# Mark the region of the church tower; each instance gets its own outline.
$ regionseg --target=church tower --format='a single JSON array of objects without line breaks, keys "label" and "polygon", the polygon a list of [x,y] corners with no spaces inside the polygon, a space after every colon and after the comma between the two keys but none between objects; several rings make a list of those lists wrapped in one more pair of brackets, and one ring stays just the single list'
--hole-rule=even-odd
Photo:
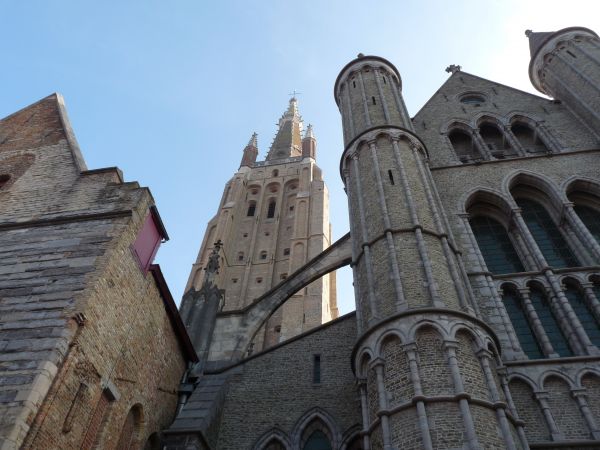
[{"label": "church tower", "polygon": [[[220,268],[215,284],[223,291],[222,311],[235,311],[245,308],[311,259],[331,245],[328,191],[316,162],[316,141],[311,124],[305,131],[296,98],[291,98],[287,109],[279,120],[278,130],[264,161],[257,161],[258,151],[257,134],[253,134],[243,151],[239,169],[230,181],[226,183],[222,199],[216,215],[208,224],[199,254],[190,274],[186,289],[200,289],[204,276],[204,270],[215,243],[220,240],[222,244]],[[255,337],[252,351],[259,351],[337,317],[335,285],[335,272],[312,283],[296,294],[273,314],[265,326]],[[185,322],[189,313],[192,299],[184,298],[180,311]]]}]

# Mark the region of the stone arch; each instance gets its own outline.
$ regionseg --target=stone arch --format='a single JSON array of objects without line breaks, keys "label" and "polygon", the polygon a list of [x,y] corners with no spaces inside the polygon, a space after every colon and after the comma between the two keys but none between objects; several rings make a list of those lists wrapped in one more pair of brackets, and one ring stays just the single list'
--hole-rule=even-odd
[{"label": "stone arch", "polygon": [[547,390],[546,382],[549,378],[554,377],[560,378],[563,381],[568,385],[569,389],[575,388],[575,382],[567,375],[563,372],[559,371],[555,369],[549,369],[540,374],[539,377],[538,384],[541,390]]},{"label": "stone arch", "polygon": [[388,330],[384,331],[377,339],[375,345],[375,351],[374,353],[376,357],[383,357],[381,352],[382,348],[382,344],[388,339],[395,338],[399,340],[402,344],[406,343],[406,339],[404,335],[401,330],[395,328]]},{"label": "stone arch", "polygon": [[[237,361],[243,357],[247,352],[248,347],[261,327],[277,309],[297,292],[312,282],[333,271],[350,263],[352,259],[352,242],[348,233],[325,250],[302,266],[297,269],[284,280],[258,298],[252,303],[241,310],[221,312],[217,314],[216,322],[210,350],[211,358],[223,360]],[[195,292],[191,295],[200,295]]]},{"label": "stone arch", "polygon": [[585,389],[585,398],[588,406],[597,424],[600,423],[600,371],[592,368],[588,368],[581,370],[577,377],[579,386]]},{"label": "stone arch", "polygon": [[332,449],[338,449],[342,440],[335,421],[331,415],[323,409],[319,407],[315,407],[304,413],[302,417],[297,421],[293,428],[291,435],[291,440],[293,448],[298,449],[302,449],[304,444],[303,440],[307,439],[310,435],[312,428],[322,431],[330,441]]},{"label": "stone arch", "polygon": [[510,378],[509,385],[509,389],[516,411],[512,411],[524,422],[525,431],[530,442],[547,441],[551,441],[550,431],[541,409],[535,395],[535,385],[526,377],[522,375],[515,375]]},{"label": "stone arch", "polygon": [[459,368],[463,382],[465,392],[476,398],[487,400],[491,400],[490,393],[486,383],[486,378],[477,355],[479,350],[482,348],[481,341],[475,332],[463,324],[459,324],[453,331],[454,337],[457,342],[456,352]]},{"label": "stone arch", "polygon": [[450,339],[455,339],[459,332],[463,332],[469,334],[473,340],[476,345],[474,349],[475,352],[485,348],[484,342],[481,335],[474,330],[470,324],[463,322],[454,322],[450,327],[448,334]]},{"label": "stone arch", "polygon": [[440,328],[433,326],[433,324],[427,322],[419,324],[415,331],[415,341],[416,343],[419,372],[422,380],[429,380],[422,386],[425,395],[429,396],[450,395],[454,395],[455,389],[454,384],[449,367],[447,363],[446,352],[444,345],[447,339],[445,333],[440,332]]},{"label": "stone arch", "polygon": [[550,371],[543,376],[543,385],[548,394],[547,402],[553,417],[559,430],[566,440],[573,439],[588,439],[590,432],[584,418],[575,399],[572,395],[573,382],[563,374],[554,371]]},{"label": "stone arch", "polygon": [[451,118],[445,122],[441,125],[439,130],[441,134],[447,134],[454,129],[460,130],[464,132],[471,133],[473,129],[471,125],[467,120],[456,118]]},{"label": "stone arch", "polygon": [[367,374],[368,367],[371,360],[374,359],[372,353],[370,349],[363,349],[357,357],[356,360],[358,362],[356,365],[357,368],[356,373],[357,378],[366,378]]},{"label": "stone arch", "polygon": [[284,190],[285,192],[294,191],[298,189],[300,183],[298,178],[294,178],[285,182],[284,186]]},{"label": "stone arch", "polygon": [[502,127],[508,124],[508,122],[506,118],[498,114],[488,111],[480,111],[471,119],[471,123],[473,128],[477,128],[486,122],[491,123],[502,129]]},{"label": "stone arch", "polygon": [[519,170],[507,176],[503,181],[502,185],[504,193],[511,199],[511,202],[516,208],[515,195],[524,197],[542,204],[553,217],[556,223],[560,222],[560,215],[562,211],[562,205],[567,200],[565,195],[553,181],[545,175],[525,170]]},{"label": "stone arch", "polygon": [[411,380],[411,372],[408,358],[402,344],[401,338],[396,333],[388,332],[380,342],[379,353],[385,362],[384,367],[384,385],[388,398],[389,407],[393,407],[411,400],[415,393]]},{"label": "stone arch", "polygon": [[138,448],[140,445],[143,434],[144,424],[144,412],[141,404],[136,402],[129,410],[121,428],[116,449],[121,450],[126,450]]},{"label": "stone arch", "polygon": [[412,342],[416,341],[417,334],[421,328],[429,327],[434,329],[440,336],[444,340],[448,340],[449,336],[448,332],[440,323],[433,321],[429,319],[423,319],[412,325],[407,334],[407,342]]},{"label": "stone arch", "polygon": [[283,449],[287,450],[291,450],[292,448],[290,441],[286,433],[278,427],[274,427],[266,432],[258,438],[256,442],[252,448],[254,450],[267,450],[274,441],[279,443]]},{"label": "stone arch", "polygon": [[510,198],[499,191],[493,189],[477,187],[469,191],[461,197],[459,205],[459,211],[462,213],[467,213],[471,214],[478,205],[484,205],[492,211],[495,211],[493,215],[497,216],[497,220],[501,220],[507,224],[510,217],[512,208]]},{"label": "stone arch", "polygon": [[363,448],[363,444],[361,432],[361,425],[357,424],[347,429],[343,434],[342,441],[340,446],[340,450],[359,450]]}]

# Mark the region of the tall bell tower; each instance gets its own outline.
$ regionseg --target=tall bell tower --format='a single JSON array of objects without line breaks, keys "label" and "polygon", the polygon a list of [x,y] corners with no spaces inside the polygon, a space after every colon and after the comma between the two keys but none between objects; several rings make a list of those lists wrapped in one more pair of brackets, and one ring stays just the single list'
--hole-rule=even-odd
[{"label": "tall bell tower", "polygon": [[353,353],[353,363],[361,394],[364,446],[371,449],[432,448],[518,448],[518,433],[508,411],[505,392],[493,373],[497,344],[494,332],[480,319],[457,249],[450,234],[428,166],[427,150],[414,129],[403,100],[400,73],[390,62],[381,57],[360,55],[343,68],[335,83],[334,95],[342,116],[345,147],[341,161],[341,171],[348,197],[353,253],[353,271],[359,334]]},{"label": "tall bell tower", "polygon": [[[328,191],[316,162],[317,142],[311,124],[305,130],[296,98],[292,98],[278,123],[278,130],[264,161],[257,161],[258,151],[257,137],[254,133],[243,151],[239,170],[227,183],[216,215],[208,224],[196,262],[192,268],[185,292],[194,287],[197,291],[202,284],[207,263],[215,242],[222,241],[220,270],[215,282],[223,293],[222,312],[235,311],[246,307],[331,244]],[[253,351],[261,350],[330,320],[338,316],[335,288],[335,272],[311,283],[296,294],[277,310],[254,339]],[[187,321],[194,306],[191,299],[184,298],[181,308],[183,319]],[[189,333],[195,335],[194,323],[187,323]]]}]

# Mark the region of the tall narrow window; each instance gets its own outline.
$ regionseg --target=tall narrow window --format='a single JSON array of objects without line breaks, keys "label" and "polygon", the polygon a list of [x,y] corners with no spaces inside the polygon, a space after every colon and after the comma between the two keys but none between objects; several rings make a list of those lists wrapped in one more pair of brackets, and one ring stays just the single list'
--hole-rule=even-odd
[{"label": "tall narrow window", "polygon": [[600,215],[597,211],[592,208],[585,206],[575,205],[574,210],[596,240],[600,244]]},{"label": "tall narrow window", "polygon": [[559,230],[543,206],[536,202],[528,199],[517,199],[517,204],[522,210],[522,216],[526,223],[529,230],[536,242],[548,264],[557,268],[574,267],[578,266],[578,262],[570,250],[567,243]]},{"label": "tall narrow window", "polygon": [[393,174],[392,170],[388,170],[388,176],[391,184],[394,185],[395,185],[394,177]]},{"label": "tall narrow window", "polygon": [[453,130],[449,135],[450,141],[458,159],[463,163],[473,162],[482,159],[481,156],[475,147],[471,136],[462,130]]},{"label": "tall narrow window", "polygon": [[248,216],[254,216],[255,214],[256,206],[256,202],[251,202],[248,204],[247,215]]},{"label": "tall narrow window", "polygon": [[506,230],[499,222],[491,218],[482,216],[478,216],[470,220],[471,227],[487,266],[490,271],[496,274],[522,272],[524,268],[514,248]]},{"label": "tall narrow window", "polygon": [[481,125],[480,130],[479,130],[481,137],[494,157],[498,158],[502,158],[513,154],[514,152],[508,144],[499,128],[493,124],[488,123]]},{"label": "tall narrow window", "polygon": [[502,298],[503,302],[523,351],[530,359],[538,359],[544,357],[525,313],[523,309],[522,304],[516,293],[510,289],[505,289]]},{"label": "tall narrow window", "polygon": [[528,153],[544,153],[548,151],[547,147],[545,145],[536,135],[535,131],[528,125],[520,123],[516,123],[511,126],[511,130],[522,146]]},{"label": "tall narrow window", "polygon": [[588,336],[594,345],[600,347],[600,328],[591,311],[582,293],[574,286],[568,286],[565,292],[566,297],[567,297],[572,308],[577,316]]},{"label": "tall narrow window", "polygon": [[141,415],[141,407],[138,405],[132,407],[129,412],[122,427],[118,443],[117,442],[116,450],[129,450],[137,447],[136,443],[140,429]]},{"label": "tall narrow window", "polygon": [[558,322],[555,317],[547,297],[539,288],[533,288],[530,295],[532,303],[554,350],[557,353],[562,357],[572,356],[573,354],[566,338],[562,332]]},{"label": "tall narrow window", "polygon": [[267,218],[273,218],[275,214],[276,201],[273,199],[271,199],[268,204]]},{"label": "tall narrow window", "polygon": [[321,355],[317,354],[316,354],[314,355],[313,356],[313,383],[317,384],[321,382]]}]

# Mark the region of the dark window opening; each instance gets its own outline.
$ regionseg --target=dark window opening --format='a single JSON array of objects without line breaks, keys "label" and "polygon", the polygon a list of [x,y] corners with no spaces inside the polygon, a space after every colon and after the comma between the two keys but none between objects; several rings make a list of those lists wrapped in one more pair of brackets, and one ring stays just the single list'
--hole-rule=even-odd
[{"label": "dark window opening", "polygon": [[384,84],[387,84],[386,79],[386,77],[384,76],[382,77],[383,79]]},{"label": "dark window opening", "polygon": [[453,130],[449,135],[449,139],[458,159],[463,163],[467,163],[482,160],[481,156],[477,150],[470,135],[461,130]]},{"label": "dark window opening", "polygon": [[316,354],[314,355],[313,356],[313,383],[320,383],[321,381],[321,358],[320,354]]},{"label": "dark window opening", "polygon": [[255,214],[256,207],[256,203],[255,202],[251,202],[248,207],[247,214],[247,216],[254,216]]},{"label": "dark window opening", "polygon": [[590,207],[578,205],[573,206],[575,211],[581,220],[588,229],[597,242],[600,243],[600,214],[594,209]]},{"label": "dark window opening", "polygon": [[353,82],[352,80],[353,88],[356,88],[356,84],[354,80]]},{"label": "dark window opening", "polygon": [[523,351],[530,359],[538,359],[544,357],[538,342],[534,334],[522,305],[521,301],[515,292],[510,289],[505,289],[502,298],[506,310]]},{"label": "dark window opening", "polygon": [[274,171],[273,169],[272,175],[273,177],[277,177],[279,174],[279,172],[276,168]]},{"label": "dark window opening", "polygon": [[262,251],[260,254],[260,259],[263,260],[267,259],[267,253],[266,251]]},{"label": "dark window opening", "polygon": [[285,256],[290,255],[290,248],[285,248],[283,251],[283,255]]},{"label": "dark window opening", "polygon": [[555,352],[557,353],[562,357],[572,356],[573,353],[566,338],[561,329],[546,295],[540,290],[536,288],[531,290],[531,301],[535,310]]},{"label": "dark window opening", "polygon": [[0,189],[6,185],[10,179],[10,175],[6,174],[2,174],[4,175],[0,175]]},{"label": "dark window opening", "polygon": [[275,214],[275,210],[276,204],[275,200],[271,200],[268,205],[267,218],[273,218]]},{"label": "dark window opening", "polygon": [[505,228],[497,221],[491,218],[483,216],[479,216],[469,220],[472,230],[484,259],[487,267],[492,273],[499,274],[523,272],[524,268]]},{"label": "dark window opening", "polygon": [[372,101],[373,105],[376,105],[376,100],[374,96],[372,96]]},{"label": "dark window opening", "polygon": [[280,279],[283,280],[287,279],[288,275],[287,273],[284,273],[280,275]]},{"label": "dark window opening", "polygon": [[263,279],[259,277],[260,278],[256,278],[256,282],[257,284],[261,284],[263,280]]},{"label": "dark window opening", "polygon": [[534,130],[528,125],[521,123],[516,123],[511,126],[511,130],[524,149],[529,153],[544,153],[548,152],[546,145],[538,138]]},{"label": "dark window opening", "polygon": [[461,98],[460,102],[464,104],[468,104],[476,106],[480,106],[481,104],[485,102],[485,98],[481,95],[471,94],[470,95],[466,95]]},{"label": "dark window opening", "polygon": [[279,325],[274,327],[274,331],[277,333],[280,333],[281,331],[281,326]]},{"label": "dark window opening", "polygon": [[500,129],[496,125],[489,123],[481,124],[479,131],[482,138],[494,157],[498,159],[502,159],[506,156],[512,156],[516,155],[514,149],[511,148]]},{"label": "dark window opening", "polygon": [[394,185],[395,185],[393,174],[391,170],[388,170],[388,176],[391,184]]},{"label": "dark window opening", "polygon": [[576,58],[577,56],[569,50],[568,50],[565,52],[571,56],[571,57]]},{"label": "dark window opening", "polygon": [[239,252],[238,255],[238,261],[243,261],[244,259],[244,254],[243,252]]}]

